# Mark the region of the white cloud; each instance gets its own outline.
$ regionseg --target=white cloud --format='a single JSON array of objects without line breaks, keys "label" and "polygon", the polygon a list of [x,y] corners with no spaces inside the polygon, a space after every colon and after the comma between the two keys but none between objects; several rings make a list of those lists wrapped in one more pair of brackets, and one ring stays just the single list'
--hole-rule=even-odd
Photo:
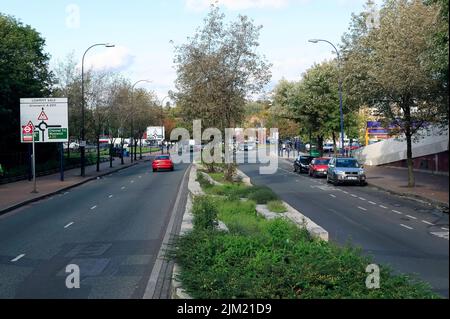
[{"label": "white cloud", "polygon": [[243,10],[253,8],[272,8],[277,9],[286,6],[291,0],[186,0],[185,2],[188,9],[195,11],[202,11],[206,9],[213,3],[217,3],[225,7],[230,10]]},{"label": "white cloud", "polygon": [[133,64],[135,57],[131,54],[129,49],[123,46],[117,46],[110,48],[106,48],[99,53],[90,55],[85,58],[85,69],[87,70],[91,69],[96,70],[109,70],[120,71],[126,69]]}]

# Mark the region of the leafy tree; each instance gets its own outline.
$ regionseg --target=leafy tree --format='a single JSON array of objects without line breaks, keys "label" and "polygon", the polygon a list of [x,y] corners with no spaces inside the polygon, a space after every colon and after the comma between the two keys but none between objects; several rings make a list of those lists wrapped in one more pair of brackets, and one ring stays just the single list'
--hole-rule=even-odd
[{"label": "leafy tree", "polygon": [[413,170],[412,153],[412,141],[425,126],[432,123],[442,123],[445,116],[440,106],[442,99],[442,87],[440,81],[430,73],[424,61],[430,49],[430,44],[428,40],[435,27],[438,8],[432,5],[427,6],[418,0],[409,1],[405,0],[386,0],[380,12],[380,27],[370,28],[366,25],[367,13],[353,16],[350,31],[344,36],[345,84],[353,94],[350,95],[361,103],[377,109],[379,113],[386,122],[395,125],[398,133],[403,133],[406,139],[409,186],[415,186]]},{"label": "leafy tree", "polygon": [[[183,117],[187,120],[201,119],[206,126],[219,128],[223,132],[225,128],[236,127],[243,119],[243,107],[248,96],[259,92],[270,79],[270,66],[261,55],[256,52],[261,26],[257,26],[246,16],[239,16],[237,20],[227,25],[224,21],[226,16],[220,12],[218,7],[212,6],[204,24],[188,42],[175,48],[175,59],[177,74],[176,85],[177,91],[174,95],[177,103],[183,110]],[[229,164],[226,170],[226,178],[231,179],[236,166]]]},{"label": "leafy tree", "polygon": [[[48,68],[49,59],[49,55],[44,52],[45,41],[39,33],[29,25],[24,25],[13,17],[0,14],[0,133],[2,137],[0,143],[0,149],[9,151],[11,153],[26,149],[25,146],[21,146],[20,139],[20,98],[35,97],[45,97],[50,95],[53,78],[51,73]],[[55,145],[40,145],[39,149],[43,151],[42,156],[37,157],[38,160],[48,160],[52,155],[56,155],[56,149]]]}]

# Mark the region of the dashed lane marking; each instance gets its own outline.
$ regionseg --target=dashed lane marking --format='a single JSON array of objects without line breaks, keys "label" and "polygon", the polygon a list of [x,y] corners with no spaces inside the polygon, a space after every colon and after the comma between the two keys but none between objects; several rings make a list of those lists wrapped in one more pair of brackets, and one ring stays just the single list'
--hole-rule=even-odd
[{"label": "dashed lane marking", "polygon": [[112,198],[113,196],[114,195],[109,195],[108,198]]},{"label": "dashed lane marking", "polygon": [[366,201],[366,199],[362,197],[359,197],[360,200],[365,201]]},{"label": "dashed lane marking", "polygon": [[384,209],[387,209],[387,207],[382,205],[380,205],[378,206]]},{"label": "dashed lane marking", "polygon": [[124,190],[125,188],[125,186],[123,186],[122,185],[121,190]]},{"label": "dashed lane marking", "polygon": [[25,254],[21,254],[19,255],[10,261],[12,262],[16,262],[25,256]]},{"label": "dashed lane marking", "polygon": [[391,211],[397,214],[402,215],[403,215],[403,213],[399,211],[395,210],[393,210]]},{"label": "dashed lane marking", "polygon": [[358,206],[358,209],[365,211],[367,211],[367,209],[362,207]]},{"label": "dashed lane marking", "polygon": [[422,222],[429,225],[434,226],[434,224],[425,220],[422,220]]},{"label": "dashed lane marking", "polygon": [[413,228],[403,224],[401,224],[399,225],[410,230],[414,229]]},{"label": "dashed lane marking", "polygon": [[406,215],[406,217],[416,220],[417,220],[417,218],[413,216],[409,215]]},{"label": "dashed lane marking", "polygon": [[333,194],[330,194],[331,197],[335,198],[337,197]]},{"label": "dashed lane marking", "polygon": [[97,208],[97,206],[95,205],[93,206],[89,209],[93,210]]},{"label": "dashed lane marking", "polygon": [[378,203],[372,201],[368,201],[370,204],[375,205]]},{"label": "dashed lane marking", "polygon": [[74,224],[74,222],[70,222],[70,223],[64,226],[65,229],[69,227]]}]

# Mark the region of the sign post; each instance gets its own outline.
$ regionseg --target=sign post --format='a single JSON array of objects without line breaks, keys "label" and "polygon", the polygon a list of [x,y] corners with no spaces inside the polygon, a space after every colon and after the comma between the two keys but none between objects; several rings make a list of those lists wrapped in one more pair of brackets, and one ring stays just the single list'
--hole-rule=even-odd
[{"label": "sign post", "polygon": [[34,126],[30,120],[29,125],[31,124],[32,128],[32,166],[33,184],[33,189],[32,193],[38,193],[37,189],[36,180],[36,164],[35,157],[36,159],[35,152],[35,141],[34,134],[35,130]]},{"label": "sign post", "polygon": [[61,155],[61,164],[60,166],[61,180],[64,180],[63,163],[63,143],[67,143],[69,134],[68,129],[68,98],[20,98],[20,105],[21,143],[32,143],[32,161],[33,179],[34,187],[33,192],[37,192],[36,188],[35,147],[35,143],[60,143]]}]

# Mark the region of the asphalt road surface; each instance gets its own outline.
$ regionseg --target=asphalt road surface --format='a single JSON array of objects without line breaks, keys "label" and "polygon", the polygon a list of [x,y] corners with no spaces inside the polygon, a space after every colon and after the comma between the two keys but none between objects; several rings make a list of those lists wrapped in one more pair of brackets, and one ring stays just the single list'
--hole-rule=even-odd
[{"label": "asphalt road surface", "polygon": [[[150,162],[145,162],[75,188],[68,192],[60,194],[14,211],[0,217],[0,298],[142,298],[144,295],[164,237],[172,214],[178,193],[186,194],[182,183],[184,174],[188,165],[177,165],[175,171],[152,173]],[[66,284],[66,267],[70,264],[79,265],[81,280],[79,289],[67,289]],[[158,298],[168,298],[168,286],[158,282],[159,293],[154,290]],[[161,274],[165,269],[160,264]],[[184,209],[184,203],[178,205]]]},{"label": "asphalt road surface", "polygon": [[422,279],[430,283],[434,290],[447,298],[449,294],[449,222],[448,215],[427,205],[384,192],[371,187],[351,186],[341,186],[335,187],[327,183],[325,179],[316,179],[294,173],[291,162],[280,159],[277,173],[270,175],[259,175],[259,164],[241,164],[240,169],[249,176],[255,185],[266,185],[273,189],[282,199],[328,231],[330,240],[343,245],[349,242],[362,248],[363,252],[372,255],[377,263],[389,265],[397,272],[416,274]]}]

